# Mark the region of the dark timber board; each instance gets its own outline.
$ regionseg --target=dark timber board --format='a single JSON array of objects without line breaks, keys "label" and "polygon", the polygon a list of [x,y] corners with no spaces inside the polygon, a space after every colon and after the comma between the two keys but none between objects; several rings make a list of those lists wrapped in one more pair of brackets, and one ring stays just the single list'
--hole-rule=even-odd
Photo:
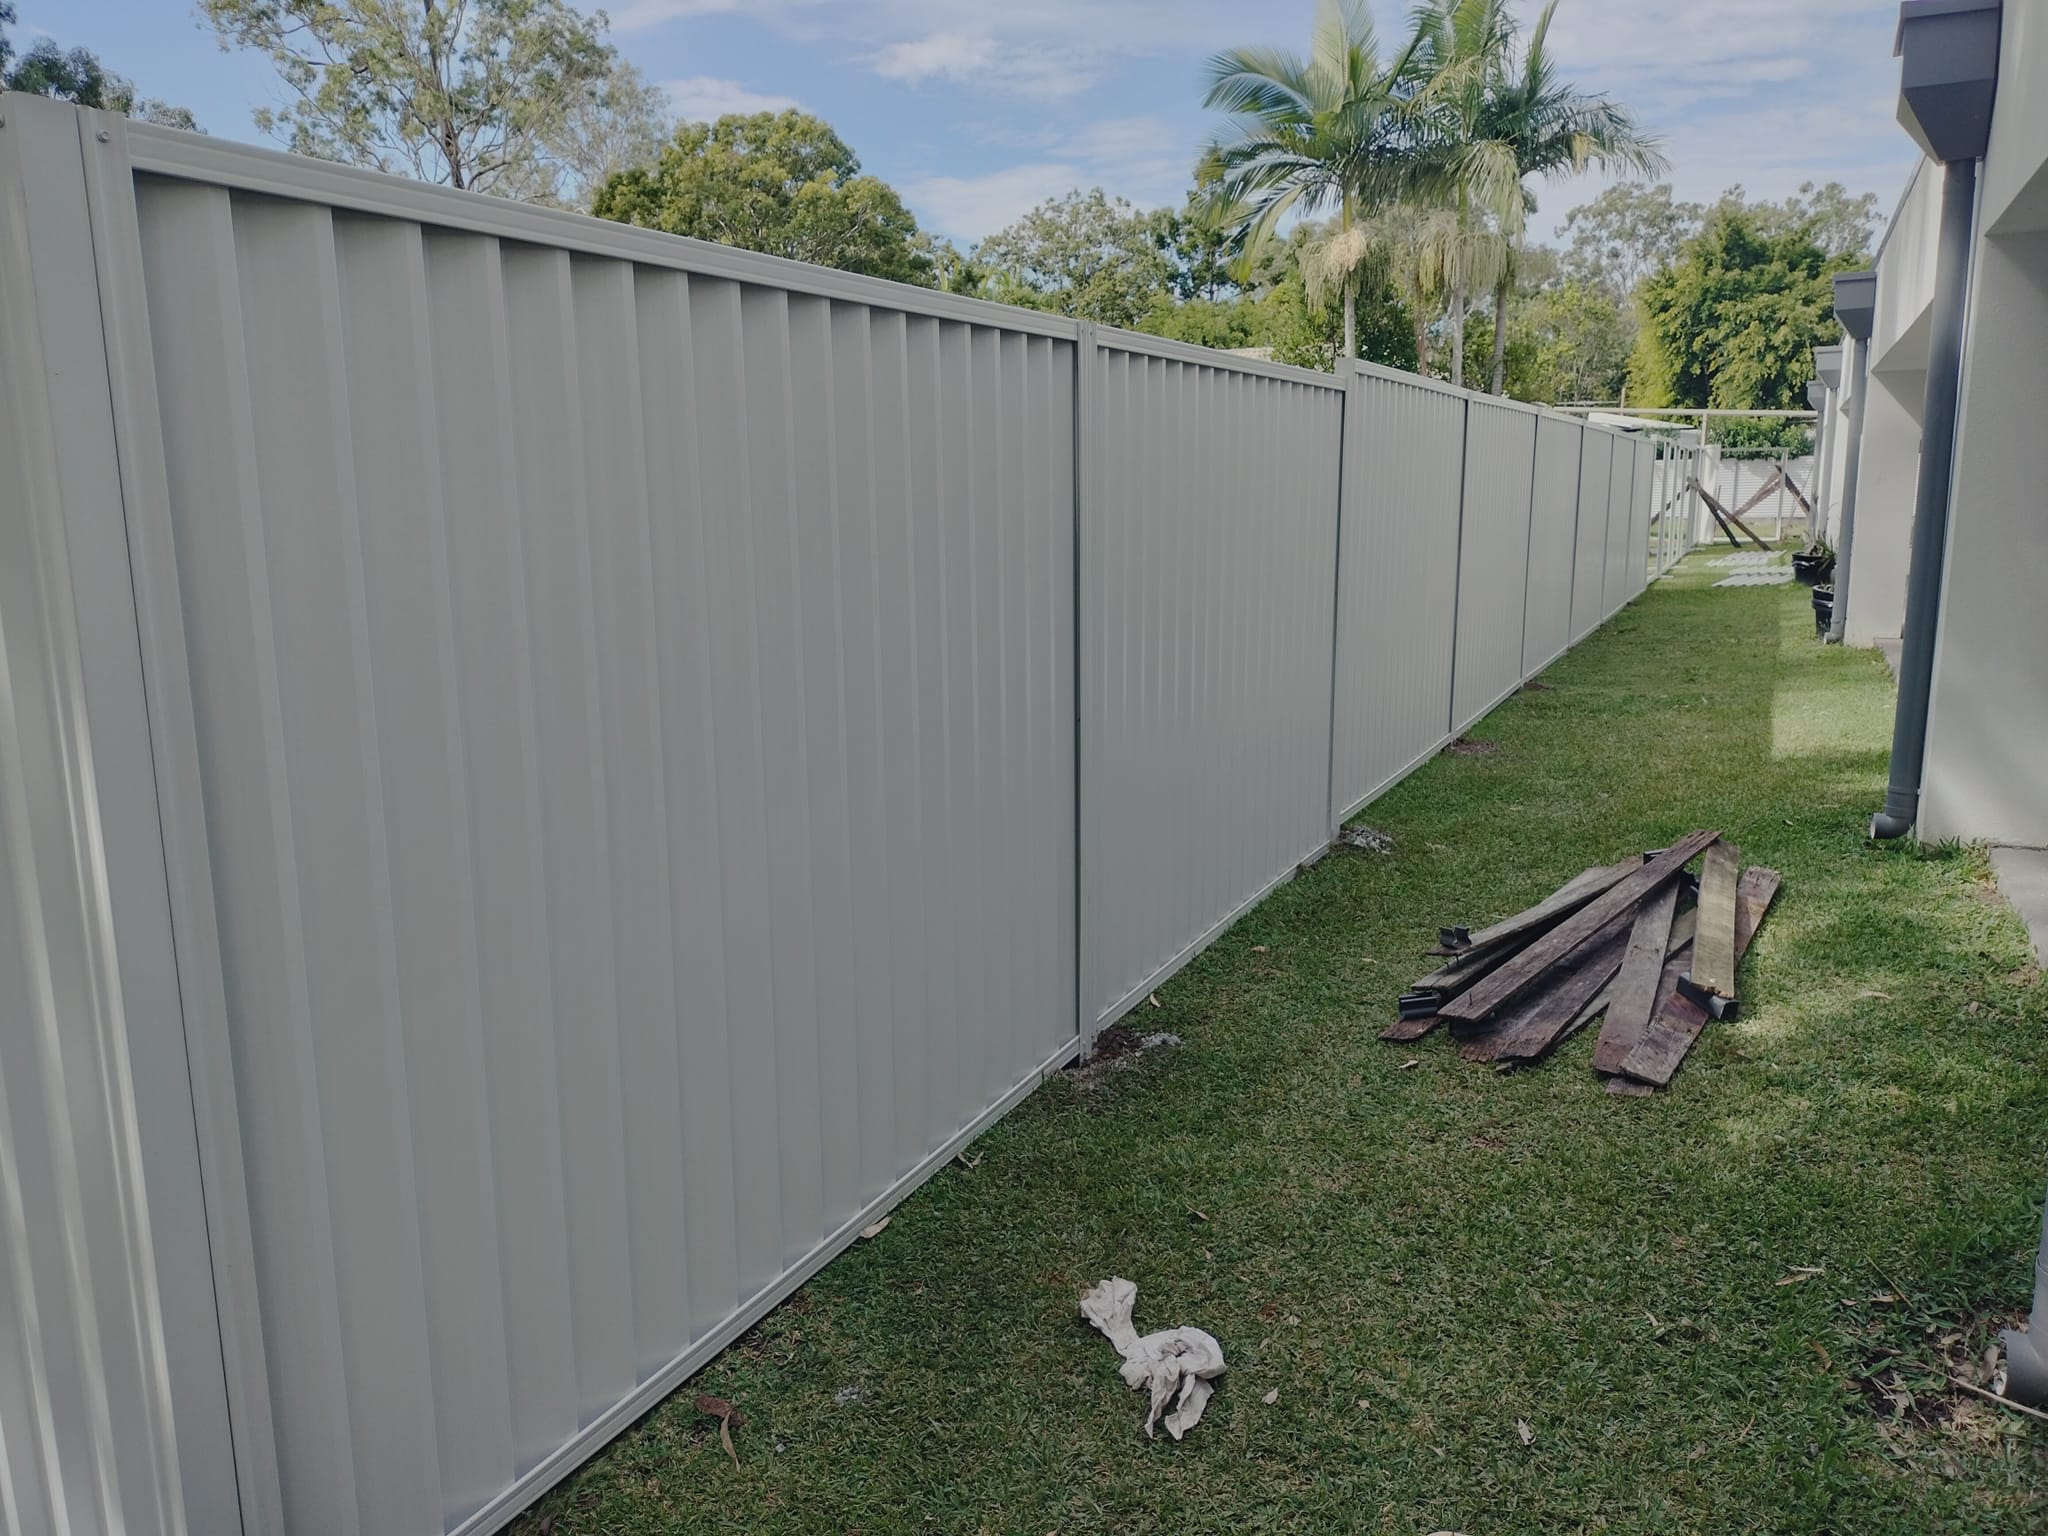
[{"label": "dark timber board", "polygon": [[1692,983],[1723,998],[1735,998],[1736,973],[1737,886],[1740,856],[1738,848],[1719,840],[1706,850],[1702,865],[1698,903],[1699,915],[1691,974]]},{"label": "dark timber board", "polygon": [[[1660,1007],[1644,1036],[1623,1064],[1621,1076],[1609,1080],[1610,1092],[1635,1093],[1637,1088],[1616,1086],[1628,1079],[1654,1086],[1667,1085],[1709,1020],[1701,1006],[1676,990],[1676,979],[1692,958],[1684,952],[1667,966]],[[1758,866],[1744,872],[1738,884],[1737,960],[1748,946],[1778,890],[1781,878],[1778,872]]]},{"label": "dark timber board", "polygon": [[1659,985],[1667,961],[1679,889],[1675,882],[1639,909],[1624,959],[1610,996],[1606,1020],[1596,1042],[1592,1063],[1594,1070],[1606,1073],[1616,1072],[1645,1031],[1656,1007]]},{"label": "dark timber board", "polygon": [[1531,943],[1526,949],[1446,1005],[1439,1015],[1449,1021],[1482,1022],[1534,984],[1556,964],[1623,914],[1631,914],[1642,900],[1677,878],[1683,867],[1718,837],[1713,831],[1695,831],[1628,876],[1604,894]]},{"label": "dark timber board", "polygon": [[1459,1052],[1467,1061],[1484,1062],[1506,1059],[1529,1060],[1544,1054],[1564,1034],[1580,1011],[1613,979],[1627,949],[1633,918],[1624,913],[1572,957],[1572,969],[1559,969],[1542,984],[1531,989],[1463,1042]]}]

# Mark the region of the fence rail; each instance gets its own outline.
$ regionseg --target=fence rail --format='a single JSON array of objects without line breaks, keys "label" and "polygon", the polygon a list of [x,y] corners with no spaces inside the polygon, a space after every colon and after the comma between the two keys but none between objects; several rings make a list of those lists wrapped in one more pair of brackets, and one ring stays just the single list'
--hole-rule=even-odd
[{"label": "fence rail", "polygon": [[671,1389],[1273,886],[1327,847],[1338,824],[1636,595],[1682,551],[1681,517],[1659,515],[1689,457],[1573,420],[1370,366],[1317,374],[130,124],[40,100],[6,97],[0,130],[0,438],[17,470],[0,518],[0,1209],[26,1241],[0,1254],[0,1473],[23,1532],[491,1532]]}]

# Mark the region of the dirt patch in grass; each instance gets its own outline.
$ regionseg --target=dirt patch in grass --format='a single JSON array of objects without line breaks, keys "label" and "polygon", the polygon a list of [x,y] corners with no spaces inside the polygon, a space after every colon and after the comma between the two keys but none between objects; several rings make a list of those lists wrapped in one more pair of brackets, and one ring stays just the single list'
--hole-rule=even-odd
[{"label": "dirt patch in grass", "polygon": [[1544,692],[1553,691],[1552,685],[1537,678],[1529,678],[1522,686],[1522,690],[1526,692]]},{"label": "dirt patch in grass", "polygon": [[1446,755],[1472,757],[1485,757],[1494,755],[1500,750],[1498,742],[1476,739],[1466,736],[1460,736],[1444,749]]}]

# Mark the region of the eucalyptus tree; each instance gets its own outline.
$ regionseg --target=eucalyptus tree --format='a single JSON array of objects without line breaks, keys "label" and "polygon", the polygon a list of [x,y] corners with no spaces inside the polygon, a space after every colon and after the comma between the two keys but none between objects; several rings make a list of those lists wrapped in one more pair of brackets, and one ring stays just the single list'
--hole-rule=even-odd
[{"label": "eucalyptus tree", "polygon": [[1253,260],[1289,217],[1335,217],[1335,227],[1324,248],[1312,258],[1317,283],[1337,286],[1343,296],[1345,358],[1357,356],[1357,303],[1360,284],[1374,258],[1365,222],[1400,192],[1411,161],[1412,142],[1404,107],[1416,84],[1413,43],[1385,62],[1364,0],[1319,0],[1308,59],[1270,47],[1244,47],[1221,52],[1209,61],[1206,106],[1229,114],[1228,126],[1205,150],[1200,175],[1210,206],[1234,230],[1234,247],[1244,261]]},{"label": "eucalyptus tree", "polygon": [[[1494,68],[1487,71],[1473,135],[1473,159],[1497,160],[1502,172],[1512,163],[1515,186],[1500,202],[1515,211],[1500,221],[1504,250],[1495,281],[1491,390],[1498,395],[1504,386],[1507,309],[1526,216],[1537,205],[1526,184],[1528,178],[1578,174],[1590,168],[1619,169],[1648,177],[1666,168],[1657,139],[1638,128],[1630,111],[1602,95],[1585,93],[1561,79],[1546,39],[1559,0],[1548,0],[1523,47],[1510,18]],[[1490,0],[1464,0],[1465,6],[1488,5]]]},{"label": "eucalyptus tree", "polygon": [[605,37],[604,13],[587,14],[568,0],[197,0],[221,42],[267,54],[289,94],[287,105],[255,112],[256,126],[297,152],[477,191],[585,201],[602,175],[657,146],[666,129],[663,97],[627,69]]}]

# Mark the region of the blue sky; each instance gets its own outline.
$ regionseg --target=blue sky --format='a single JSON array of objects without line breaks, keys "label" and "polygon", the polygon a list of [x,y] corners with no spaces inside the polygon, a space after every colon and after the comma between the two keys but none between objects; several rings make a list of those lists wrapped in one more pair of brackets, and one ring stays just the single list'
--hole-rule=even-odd
[{"label": "blue sky", "polygon": [[[1179,201],[1198,147],[1213,125],[1200,106],[1202,60],[1219,48],[1248,42],[1305,48],[1314,0],[614,0],[612,40],[691,117],[796,104],[831,121],[873,171],[900,189],[923,224],[964,244],[995,230],[1044,197],[1095,184],[1144,206]],[[1888,215],[1917,153],[1894,122],[1896,0],[1562,0],[1552,44],[1572,79],[1620,98],[1665,139],[1679,196],[1702,200],[1739,181],[1753,194],[1786,195],[1804,181],[1835,179],[1878,194]],[[150,94],[191,107],[210,133],[257,141],[250,109],[283,96],[268,63],[254,54],[223,54],[187,0],[17,0],[24,32],[88,46]],[[1591,177],[1539,189],[1541,232],[1603,184]],[[1388,36],[1396,30],[1408,0],[1373,0]]]}]

